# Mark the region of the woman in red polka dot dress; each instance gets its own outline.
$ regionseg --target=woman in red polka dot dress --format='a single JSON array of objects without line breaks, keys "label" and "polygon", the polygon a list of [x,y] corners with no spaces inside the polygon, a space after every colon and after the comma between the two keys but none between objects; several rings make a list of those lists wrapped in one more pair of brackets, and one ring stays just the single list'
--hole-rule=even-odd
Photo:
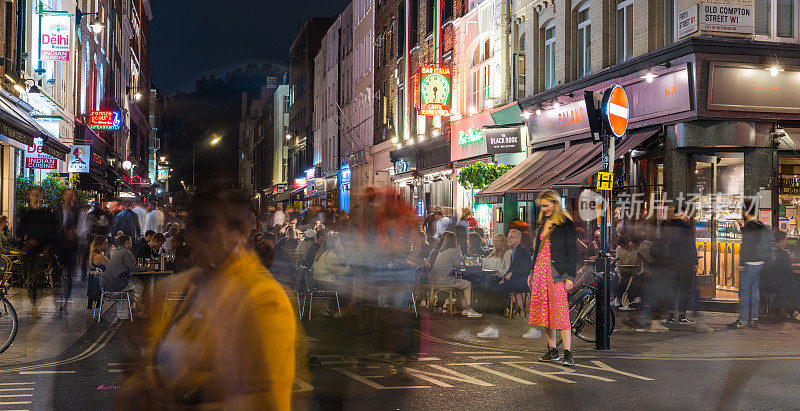
[{"label": "woman in red polka dot dress", "polygon": [[571,329],[567,297],[568,292],[573,288],[576,271],[577,247],[577,232],[571,217],[563,210],[560,197],[552,189],[539,194],[537,201],[541,209],[538,219],[538,229],[535,239],[533,272],[527,280],[531,290],[531,305],[529,323],[544,327],[549,349],[547,353],[541,357],[539,361],[554,362],[562,362],[557,348],[556,331],[560,331],[564,347],[563,365],[571,366],[575,364],[571,350]]}]

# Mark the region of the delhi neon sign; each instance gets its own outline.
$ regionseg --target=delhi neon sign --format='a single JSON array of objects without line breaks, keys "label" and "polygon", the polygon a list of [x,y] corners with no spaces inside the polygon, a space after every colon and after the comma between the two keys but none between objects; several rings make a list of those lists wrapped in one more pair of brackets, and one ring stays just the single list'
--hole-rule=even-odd
[{"label": "delhi neon sign", "polygon": [[94,130],[119,130],[121,126],[121,113],[118,111],[110,111],[94,111],[90,113],[88,123],[90,128]]}]

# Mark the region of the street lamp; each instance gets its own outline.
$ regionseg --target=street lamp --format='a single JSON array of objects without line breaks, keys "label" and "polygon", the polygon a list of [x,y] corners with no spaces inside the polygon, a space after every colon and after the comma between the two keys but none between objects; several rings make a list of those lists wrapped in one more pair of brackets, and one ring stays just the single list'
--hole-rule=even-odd
[{"label": "street lamp", "polygon": [[[196,160],[196,148],[197,144],[196,141],[193,145],[192,168],[192,187],[196,187],[195,183],[196,183],[195,179],[196,175],[196,166],[195,168]],[[211,140],[207,142],[212,147],[218,145],[222,140],[222,136],[217,134],[213,134]]]},{"label": "street lamp", "polygon": [[105,28],[105,24],[97,17],[98,13],[97,12],[89,13],[83,13],[80,9],[76,9],[76,25],[80,25],[82,20],[84,16],[95,15],[95,19],[90,22],[89,26],[93,33],[97,34],[101,33],[104,28]]}]

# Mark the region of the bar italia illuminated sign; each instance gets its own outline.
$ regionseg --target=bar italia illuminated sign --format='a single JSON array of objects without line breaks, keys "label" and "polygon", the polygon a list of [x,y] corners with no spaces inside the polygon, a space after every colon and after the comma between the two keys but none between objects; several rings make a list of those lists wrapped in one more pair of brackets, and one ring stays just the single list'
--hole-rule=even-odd
[{"label": "bar italia illuminated sign", "polygon": [[484,132],[479,129],[477,130],[473,128],[469,128],[467,131],[461,130],[459,133],[459,145],[464,145],[476,142],[483,140],[486,136]]},{"label": "bar italia illuminated sign", "polygon": [[119,130],[121,126],[121,113],[118,111],[94,111],[90,113],[89,120],[89,127],[94,130]]},{"label": "bar italia illuminated sign", "polygon": [[419,113],[424,116],[450,116],[452,89],[452,72],[450,67],[446,66],[425,66],[420,68],[419,73],[419,88],[420,102]]}]

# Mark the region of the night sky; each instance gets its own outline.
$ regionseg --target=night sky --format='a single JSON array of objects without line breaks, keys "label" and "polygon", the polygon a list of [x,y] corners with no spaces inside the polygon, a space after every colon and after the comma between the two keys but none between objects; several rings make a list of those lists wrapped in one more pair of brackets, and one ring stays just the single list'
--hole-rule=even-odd
[{"label": "night sky", "polygon": [[289,48],[302,21],[311,16],[337,16],[350,0],[298,0],[288,1],[264,0],[151,0],[154,18],[151,24],[151,75],[154,83],[163,93],[172,94],[177,90],[191,91],[197,78],[207,74],[223,75],[234,68],[251,63],[271,63],[285,66]]}]

